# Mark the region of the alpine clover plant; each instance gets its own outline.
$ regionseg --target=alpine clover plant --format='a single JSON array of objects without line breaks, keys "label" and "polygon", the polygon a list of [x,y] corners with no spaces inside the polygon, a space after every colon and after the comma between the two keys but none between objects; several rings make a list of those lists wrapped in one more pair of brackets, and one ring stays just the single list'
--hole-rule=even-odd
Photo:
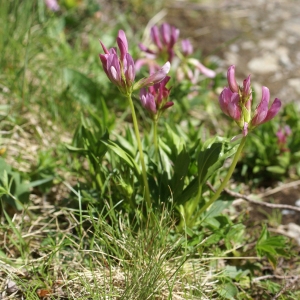
[{"label": "alpine clover plant", "polygon": [[[144,195],[148,209],[156,200],[161,199],[165,202],[171,197],[174,205],[179,211],[181,220],[178,226],[179,230],[183,228],[185,221],[188,226],[198,224],[195,220],[211,206],[218,198],[231,177],[247,138],[248,134],[258,126],[274,118],[281,106],[281,101],[276,98],[270,108],[268,107],[270,96],[268,87],[262,87],[262,99],[252,113],[252,89],[249,75],[243,82],[242,86],[238,85],[235,78],[235,66],[230,66],[227,73],[228,86],[224,88],[219,97],[219,103],[223,112],[235,121],[242,131],[242,140],[238,147],[229,145],[224,139],[217,137],[207,140],[204,144],[198,141],[192,149],[188,150],[185,143],[170,142],[179,146],[168,156],[163,149],[158,148],[157,122],[162,113],[174,104],[169,98],[171,88],[166,88],[170,78],[167,74],[170,69],[170,62],[166,62],[161,68],[150,68],[150,76],[135,82],[135,73],[141,64],[140,60],[135,63],[128,51],[128,44],[124,31],[120,30],[117,37],[118,52],[116,48],[107,49],[100,41],[104,54],[99,55],[104,71],[109,79],[128,100],[131,110],[136,140],[138,147],[143,179]],[[158,161],[162,164],[162,154],[164,158],[163,164],[167,163],[167,169],[162,165],[161,169],[157,166],[158,173],[149,178],[153,199],[150,198],[150,192],[148,180],[146,167],[136,114],[132,99],[132,93],[140,89],[140,98],[141,104],[149,113],[153,122],[154,144]],[[159,55],[160,51],[167,53],[170,60],[174,58],[175,52],[173,48],[180,32],[171,26],[162,25],[160,31],[155,26],[151,31],[152,39],[158,49],[156,52],[139,46],[150,55]],[[205,202],[202,201],[205,181],[211,176],[222,166],[223,161],[235,153],[234,157],[227,174],[219,187],[212,197]],[[199,69],[209,77],[214,77],[215,73],[189,57],[193,52],[193,48],[189,40],[182,40],[182,53],[178,56],[182,61],[187,75],[192,82],[196,75],[189,69],[188,65],[192,65]],[[166,140],[175,138],[174,132],[167,126],[164,136]],[[197,162],[198,168],[198,176],[191,172]],[[152,160],[148,156],[147,165]],[[171,188],[171,196],[166,193]],[[189,178],[191,174],[194,179]]]},{"label": "alpine clover plant", "polygon": [[165,78],[170,69],[170,63],[166,62],[163,67],[158,70],[157,72],[152,74],[148,77],[142,79],[135,83],[135,67],[133,59],[128,52],[128,43],[124,30],[119,30],[117,38],[117,42],[120,54],[118,55],[116,48],[107,49],[101,41],[100,41],[104,54],[99,55],[104,70],[109,80],[117,86],[119,90],[128,100],[131,110],[135,133],[138,145],[144,185],[146,202],[149,209],[151,205],[150,195],[145,164],[141,140],[139,130],[138,123],[132,98],[132,91],[151,86],[160,82]]},{"label": "alpine clover plant", "polygon": [[200,209],[200,213],[205,211],[211,204],[215,202],[231,177],[243,148],[245,144],[248,133],[260,125],[274,118],[280,110],[281,105],[281,101],[276,97],[269,109],[268,105],[270,97],[269,88],[262,86],[262,97],[253,114],[251,113],[252,101],[252,91],[250,79],[250,74],[243,82],[243,86],[238,86],[235,76],[235,66],[233,65],[228,68],[227,75],[228,87],[224,88],[219,97],[219,103],[221,108],[224,113],[233,119],[242,130],[242,139],[226,176],[216,192],[210,200]]},{"label": "alpine clover plant", "polygon": [[213,78],[216,76],[216,72],[206,67],[196,58],[192,57],[193,51],[193,47],[191,43],[188,39],[183,39],[181,42],[181,49],[180,51],[176,44],[179,38],[180,33],[179,29],[166,23],[164,23],[159,27],[155,25],[150,28],[150,36],[152,43],[148,47],[141,43],[140,42],[139,47],[144,53],[146,57],[138,59],[135,65],[138,72],[143,65],[147,65],[151,74],[153,72],[159,68],[159,60],[164,61],[167,59],[176,70],[177,78],[179,82],[186,78],[194,84],[199,81],[199,75],[202,74],[206,77]]},{"label": "alpine clover plant", "polygon": [[170,78],[169,76],[166,76],[164,80],[148,88],[142,88],[140,91],[140,98],[142,105],[150,114],[153,121],[154,144],[156,153],[158,154],[158,145],[157,128],[157,124],[159,117],[163,111],[175,104],[171,101],[168,101],[169,95],[171,89],[166,88],[166,84],[169,82]]}]

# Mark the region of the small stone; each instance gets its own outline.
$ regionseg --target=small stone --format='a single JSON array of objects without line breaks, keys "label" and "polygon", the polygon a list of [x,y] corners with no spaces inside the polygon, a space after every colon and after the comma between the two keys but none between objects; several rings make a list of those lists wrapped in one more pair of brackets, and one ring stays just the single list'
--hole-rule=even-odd
[{"label": "small stone", "polygon": [[300,207],[300,199],[299,199],[295,201],[295,205],[299,207]]},{"label": "small stone", "polygon": [[297,93],[300,94],[300,79],[298,78],[292,78],[287,81],[287,82],[289,86],[294,88]]},{"label": "small stone", "polygon": [[274,39],[270,40],[264,39],[259,42],[259,46],[264,49],[272,50],[276,48],[278,45],[278,44],[277,40],[272,40]]},{"label": "small stone", "polygon": [[252,41],[246,41],[241,44],[241,48],[245,50],[251,50],[255,48],[256,48],[256,44]]},{"label": "small stone", "polygon": [[264,74],[278,71],[279,69],[278,61],[278,57],[274,54],[270,54],[267,54],[261,57],[255,58],[249,61],[248,66],[249,69],[253,72],[260,74]]},{"label": "small stone", "polygon": [[14,281],[10,280],[8,280],[6,286],[6,291],[9,295],[14,293],[18,291],[19,290],[16,283]]}]

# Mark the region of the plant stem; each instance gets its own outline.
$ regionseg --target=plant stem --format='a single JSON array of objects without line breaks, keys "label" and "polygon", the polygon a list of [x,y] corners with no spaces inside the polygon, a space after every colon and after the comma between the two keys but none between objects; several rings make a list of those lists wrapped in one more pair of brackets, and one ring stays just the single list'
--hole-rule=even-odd
[{"label": "plant stem", "polygon": [[198,213],[198,215],[200,215],[204,212],[205,212],[207,208],[213,204],[219,197],[221,193],[225,187],[232,175],[237,163],[243,148],[246,142],[246,137],[243,137],[241,142],[234,157],[231,165],[226,176],[217,190],[211,199],[202,207]]},{"label": "plant stem", "polygon": [[146,203],[149,209],[151,208],[151,204],[149,188],[147,178],[146,167],[145,165],[143,152],[141,140],[139,132],[138,124],[134,106],[131,95],[131,93],[127,95],[127,98],[129,102],[131,110],[134,127],[136,138],[137,140],[140,157],[140,160],[142,168],[142,173],[145,189],[145,195]]},{"label": "plant stem", "polygon": [[157,128],[157,120],[154,120],[153,123],[153,137],[155,149],[155,156],[158,161],[158,143]]}]

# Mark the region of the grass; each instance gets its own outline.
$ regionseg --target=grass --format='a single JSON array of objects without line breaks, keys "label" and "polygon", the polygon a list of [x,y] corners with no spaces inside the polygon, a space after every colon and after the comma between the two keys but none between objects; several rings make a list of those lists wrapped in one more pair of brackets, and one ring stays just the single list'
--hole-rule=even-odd
[{"label": "grass", "polygon": [[[131,169],[121,165],[122,160],[109,150],[103,164],[91,165],[87,157],[68,150],[69,145],[82,147],[83,139],[78,130],[81,119],[87,123],[86,131],[97,122],[96,143],[101,137],[101,130],[108,128],[113,140],[134,155],[136,151],[129,112],[124,100],[110,84],[100,66],[98,54],[101,50],[98,39],[111,46],[119,28],[124,28],[135,46],[143,34],[141,27],[162,7],[156,0],[150,11],[142,1],[129,1],[125,7],[116,2],[105,4],[94,1],[74,1],[74,7],[62,0],[62,11],[55,13],[47,10],[42,0],[0,0],[0,176],[0,299],[266,299],[281,293],[276,299],[299,299],[299,281],[294,280],[299,272],[298,245],[290,239],[285,245],[276,245],[276,238],[270,240],[278,247],[265,250],[281,252],[278,264],[273,270],[267,255],[258,256],[255,247],[260,236],[261,224],[250,218],[249,206],[232,205],[232,199],[222,194],[222,199],[198,226],[190,228],[184,223],[184,230],[178,231],[179,209],[173,209],[171,201],[159,201],[151,220],[145,212],[141,198],[136,197],[134,205],[128,202],[138,185]],[[197,90],[202,92],[199,98],[187,99],[185,93],[190,84],[173,87],[174,98],[179,102],[172,115],[167,115],[159,125],[164,134],[160,141],[163,146],[164,164],[169,161],[167,154],[173,155],[185,143],[189,146],[200,137],[204,141],[217,132],[231,137],[233,130],[226,119],[215,113],[216,92],[209,81],[203,80]],[[245,183],[238,174],[230,187],[238,191],[251,189],[250,181]],[[270,228],[281,221],[281,215],[273,214],[264,221]],[[298,129],[297,112],[287,110],[285,117]],[[138,116],[150,132],[150,123],[142,109],[137,105]],[[144,132],[144,144],[151,150],[150,137]],[[223,85],[224,79],[220,75],[214,83],[217,87]],[[266,233],[261,239],[261,244],[269,246]],[[191,179],[197,172],[194,165],[191,169]],[[275,141],[270,139],[266,146],[273,147]],[[219,181],[217,176],[210,179],[214,184]],[[151,172],[158,167],[151,161]],[[131,45],[133,53],[138,54],[138,49]],[[259,156],[257,148],[251,152]],[[204,198],[210,193],[206,187]],[[296,153],[298,144],[293,140]],[[171,191],[168,185],[166,195]],[[293,264],[291,271],[288,264]],[[270,277],[262,278],[267,273]]]},{"label": "grass", "polygon": [[[207,274],[207,262],[199,260],[187,260],[187,255],[183,255],[180,250],[185,240],[185,236],[178,236],[170,240],[170,232],[175,230],[174,224],[168,223],[170,219],[165,210],[160,219],[156,219],[154,227],[140,228],[134,224],[129,224],[126,215],[114,220],[108,215],[96,215],[92,209],[85,212],[82,222],[78,220],[79,211],[63,208],[58,212],[52,205],[45,205],[44,210],[39,212],[37,220],[24,220],[24,216],[19,215],[13,220],[6,216],[11,231],[4,234],[2,238],[2,248],[6,250],[6,255],[2,256],[1,286],[5,285],[8,278],[16,284],[17,295],[22,291],[27,299],[39,299],[37,291],[49,292],[52,298],[64,297],[74,299],[101,299],[106,297],[113,299],[184,299],[197,289],[200,297],[204,290],[210,291],[214,278],[214,274]],[[36,207],[28,207],[33,212]],[[18,266],[17,269],[11,265]]]}]

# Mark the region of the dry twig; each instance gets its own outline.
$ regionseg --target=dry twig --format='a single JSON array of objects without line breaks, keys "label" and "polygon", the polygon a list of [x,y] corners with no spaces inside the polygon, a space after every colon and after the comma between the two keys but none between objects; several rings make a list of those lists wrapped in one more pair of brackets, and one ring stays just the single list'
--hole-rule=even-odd
[{"label": "dry twig", "polygon": [[299,276],[296,276],[292,278],[288,281],[286,283],[282,289],[272,298],[272,300],[276,300],[277,299],[285,292],[289,289],[293,289],[294,288],[296,283],[299,279]]},{"label": "dry twig", "polygon": [[[252,199],[249,197],[245,195],[235,192],[228,190],[230,189],[225,188],[224,191],[228,194],[236,198],[240,198],[245,200],[251,203],[270,208],[277,209],[286,209],[295,211],[300,212],[300,207],[290,205],[282,204],[276,204],[265,202],[260,201]],[[208,182],[207,183],[208,187],[213,191],[215,192],[215,190],[213,186]]]}]

